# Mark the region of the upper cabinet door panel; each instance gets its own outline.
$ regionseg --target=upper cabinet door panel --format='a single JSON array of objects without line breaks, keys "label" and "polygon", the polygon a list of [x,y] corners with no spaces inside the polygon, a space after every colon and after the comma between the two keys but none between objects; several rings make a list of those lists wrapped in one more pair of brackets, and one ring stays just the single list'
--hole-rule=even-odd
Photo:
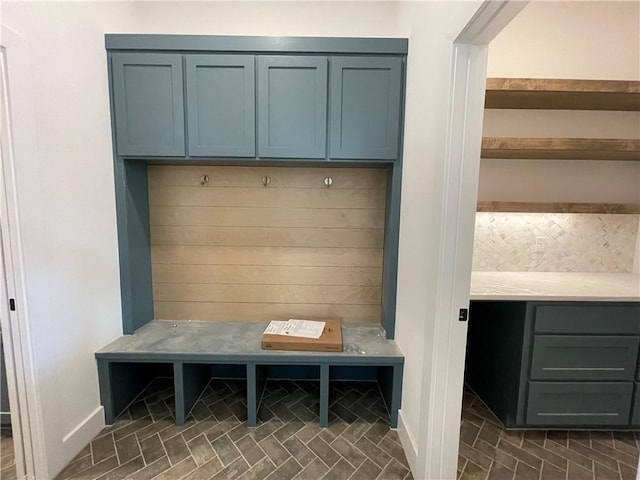
[{"label": "upper cabinet door panel", "polygon": [[124,156],[128,155],[139,156],[185,156],[182,57],[178,54],[114,54],[112,59],[113,98],[115,113],[115,122],[118,154]]},{"label": "upper cabinet door panel", "polygon": [[190,156],[208,156],[255,157],[255,78],[254,55],[186,55],[187,106],[188,116],[188,144]]},{"label": "upper cabinet door panel", "polygon": [[331,99],[330,104],[331,140],[330,157],[338,159],[398,159],[399,130],[402,93],[402,62],[401,58],[385,57],[331,57]]},{"label": "upper cabinet door panel", "polygon": [[259,157],[280,158],[326,158],[327,83],[327,65],[328,61],[326,57],[276,56],[259,56],[258,61],[258,153]]}]

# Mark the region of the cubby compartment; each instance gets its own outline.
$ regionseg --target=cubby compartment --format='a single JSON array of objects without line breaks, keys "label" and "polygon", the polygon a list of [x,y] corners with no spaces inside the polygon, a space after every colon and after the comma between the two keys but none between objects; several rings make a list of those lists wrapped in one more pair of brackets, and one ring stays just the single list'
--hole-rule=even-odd
[{"label": "cubby compartment", "polygon": [[[296,417],[304,421],[320,420],[322,425],[322,393],[323,389],[321,378],[322,366],[317,364],[257,364],[256,369],[256,377],[255,386],[257,394],[255,406],[256,410],[255,415],[262,420],[269,418],[274,415],[285,420]],[[305,391],[295,386],[299,381],[303,381],[306,385]],[[249,407],[249,418],[252,419],[253,411]]]},{"label": "cubby compartment", "polygon": [[[329,370],[329,411],[346,421],[350,420],[354,415],[367,417],[372,415],[385,416],[391,425],[396,425],[401,391],[401,370],[394,366],[366,365],[330,365]],[[377,391],[370,397],[374,400],[365,406],[360,400],[366,391]],[[353,403],[341,401],[346,394],[353,397]],[[378,404],[378,394],[382,396],[383,404]],[[345,408],[345,404],[352,405],[353,409]]]},{"label": "cubby compartment", "polygon": [[[213,379],[230,379],[241,380],[246,387],[247,373],[247,369],[246,364],[214,364],[200,363],[176,362],[175,367],[175,380],[176,425],[183,425],[198,401],[202,397],[207,387]],[[236,409],[234,412],[238,418],[246,417],[246,413],[241,412],[240,410],[246,411],[246,403],[244,403],[244,409]],[[246,402],[246,393],[244,396]],[[211,393],[215,394],[215,390]]]},{"label": "cubby compartment", "polygon": [[106,424],[112,424],[119,415],[129,407],[151,382],[160,377],[169,378],[174,378],[173,363],[145,361],[140,362],[116,361],[99,361],[98,365],[101,400],[105,410],[105,420]]}]

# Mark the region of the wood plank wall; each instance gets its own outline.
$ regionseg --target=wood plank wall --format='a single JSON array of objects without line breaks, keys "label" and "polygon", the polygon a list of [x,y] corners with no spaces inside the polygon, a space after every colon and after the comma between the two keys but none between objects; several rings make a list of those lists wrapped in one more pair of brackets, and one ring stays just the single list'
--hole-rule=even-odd
[{"label": "wood plank wall", "polygon": [[[380,313],[386,182],[386,169],[198,166],[148,166],[152,268],[155,318],[176,320],[245,321],[298,318],[313,319],[339,318],[346,322],[380,322]],[[329,189],[324,184],[325,177],[332,177],[333,183]],[[201,186],[202,175],[208,175],[209,182]],[[264,176],[271,178],[267,187],[262,184]]]}]

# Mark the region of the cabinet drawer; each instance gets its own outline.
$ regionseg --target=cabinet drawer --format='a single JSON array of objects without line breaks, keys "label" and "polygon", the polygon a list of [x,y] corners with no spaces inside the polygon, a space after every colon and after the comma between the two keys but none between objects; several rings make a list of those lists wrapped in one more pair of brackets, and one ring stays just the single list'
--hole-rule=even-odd
[{"label": "cabinet drawer", "polygon": [[640,334],[640,305],[636,304],[630,305],[562,305],[534,304],[534,329],[536,333],[599,334]]},{"label": "cabinet drawer", "polygon": [[631,407],[633,388],[633,383],[589,382],[566,382],[560,383],[538,382],[530,382],[526,415],[526,424],[533,426],[581,426],[585,427],[598,426],[617,426],[628,425]]},{"label": "cabinet drawer", "polygon": [[633,380],[636,367],[639,341],[639,337],[605,336],[550,336],[536,335],[534,339],[531,368],[531,380]]}]

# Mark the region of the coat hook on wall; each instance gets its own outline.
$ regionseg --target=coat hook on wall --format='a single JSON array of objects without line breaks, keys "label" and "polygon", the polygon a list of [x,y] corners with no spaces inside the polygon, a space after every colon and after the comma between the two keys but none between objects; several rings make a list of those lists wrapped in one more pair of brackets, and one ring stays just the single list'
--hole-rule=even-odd
[{"label": "coat hook on wall", "polygon": [[271,182],[271,177],[267,176],[263,176],[262,179],[263,186],[268,186]]},{"label": "coat hook on wall", "polygon": [[200,177],[200,184],[203,185],[208,184],[209,182],[209,176],[205,174]]},{"label": "coat hook on wall", "polygon": [[333,181],[332,177],[325,177],[324,180],[324,185],[328,188],[332,185]]}]

